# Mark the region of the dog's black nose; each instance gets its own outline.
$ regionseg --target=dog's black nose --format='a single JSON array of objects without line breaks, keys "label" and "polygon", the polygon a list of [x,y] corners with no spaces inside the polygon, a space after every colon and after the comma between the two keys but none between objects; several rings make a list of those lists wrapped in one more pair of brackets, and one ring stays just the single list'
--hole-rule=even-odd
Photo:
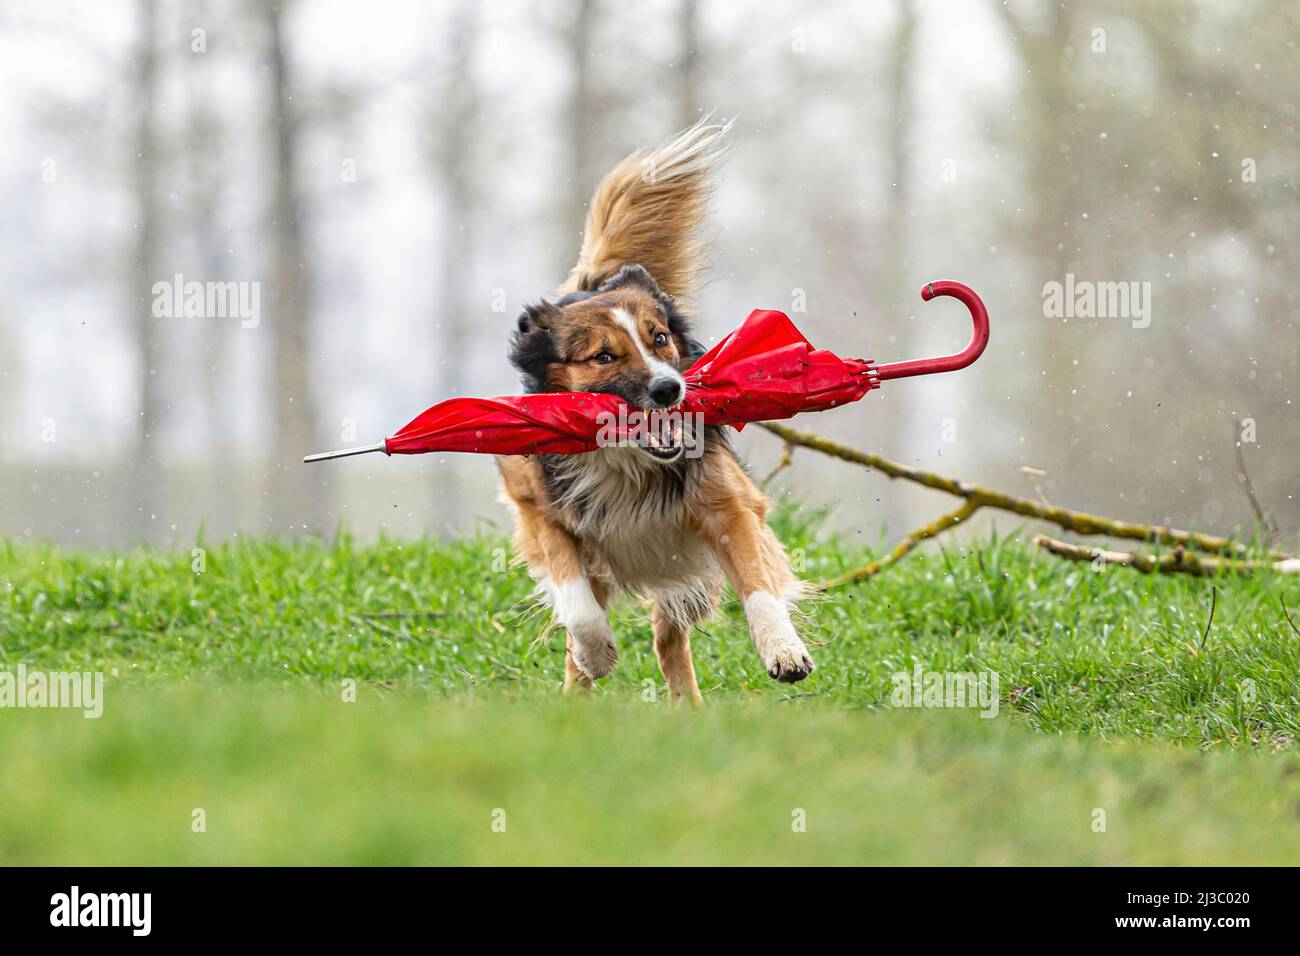
[{"label": "dog's black nose", "polygon": [[649,389],[650,396],[655,403],[662,407],[668,407],[676,404],[681,400],[683,393],[683,386],[680,380],[664,377],[653,380],[650,384]]}]

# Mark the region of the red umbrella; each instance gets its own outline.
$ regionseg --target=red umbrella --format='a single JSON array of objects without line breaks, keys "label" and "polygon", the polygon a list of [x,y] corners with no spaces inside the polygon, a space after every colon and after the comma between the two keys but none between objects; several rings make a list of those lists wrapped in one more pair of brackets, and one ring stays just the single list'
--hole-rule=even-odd
[{"label": "red umbrella", "polygon": [[[819,411],[856,401],[885,380],[957,370],[974,363],[989,341],[988,313],[978,296],[968,287],[952,280],[928,283],[921,292],[923,300],[950,295],[964,302],[971,314],[975,331],[969,345],[959,354],[876,366],[869,360],[841,358],[830,351],[814,348],[783,312],[755,309],[744,323],[697,360],[683,375],[688,386],[681,411],[702,414],[705,424],[743,426],[746,422],[789,418],[803,411]],[[601,446],[598,437],[625,405],[621,398],[607,394],[569,392],[483,398],[457,397],[433,405],[385,442],[305,457],[308,462],[374,452],[413,454],[437,451],[486,453],[504,455],[565,454],[593,451]]]}]

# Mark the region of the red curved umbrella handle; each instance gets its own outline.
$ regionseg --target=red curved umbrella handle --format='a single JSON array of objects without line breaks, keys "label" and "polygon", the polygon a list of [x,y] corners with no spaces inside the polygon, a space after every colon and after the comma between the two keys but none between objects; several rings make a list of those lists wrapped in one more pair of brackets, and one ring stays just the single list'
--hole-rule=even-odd
[{"label": "red curved umbrella handle", "polygon": [[962,352],[952,355],[887,364],[877,367],[877,377],[881,380],[892,379],[959,370],[968,366],[978,359],[988,343],[990,331],[987,310],[977,294],[967,286],[959,282],[945,280],[928,283],[922,288],[921,296],[926,302],[937,296],[952,296],[963,302],[970,311],[974,329],[971,341]]}]

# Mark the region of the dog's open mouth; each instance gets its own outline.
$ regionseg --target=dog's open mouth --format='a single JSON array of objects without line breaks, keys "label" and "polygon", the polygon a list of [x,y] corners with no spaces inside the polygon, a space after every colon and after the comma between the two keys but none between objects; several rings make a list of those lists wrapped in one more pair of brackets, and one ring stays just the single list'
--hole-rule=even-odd
[{"label": "dog's open mouth", "polygon": [[683,439],[683,417],[679,405],[671,409],[644,409],[645,424],[637,439],[638,446],[658,461],[663,462],[673,462],[684,453],[685,447]]}]

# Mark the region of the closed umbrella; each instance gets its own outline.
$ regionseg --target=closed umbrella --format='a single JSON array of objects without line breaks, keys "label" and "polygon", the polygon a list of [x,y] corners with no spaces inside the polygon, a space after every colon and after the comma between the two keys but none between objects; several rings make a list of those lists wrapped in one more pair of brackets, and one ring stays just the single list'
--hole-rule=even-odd
[{"label": "closed umbrella", "polygon": [[[964,303],[970,311],[975,333],[965,350],[953,355],[874,366],[871,360],[840,357],[827,350],[814,348],[783,312],[755,309],[742,324],[701,357],[684,374],[687,389],[680,411],[701,416],[704,424],[742,426],[747,422],[790,418],[802,412],[825,410],[857,401],[886,380],[958,370],[977,360],[989,339],[988,314],[981,300],[969,287],[954,281],[937,281],[922,287],[922,299],[951,295]],[[562,392],[488,398],[456,397],[432,406],[382,443],[306,456],[309,462],[367,453],[412,454],[441,451],[505,455],[568,454],[593,451],[602,445],[599,437],[626,404],[621,398],[604,393]]]}]

